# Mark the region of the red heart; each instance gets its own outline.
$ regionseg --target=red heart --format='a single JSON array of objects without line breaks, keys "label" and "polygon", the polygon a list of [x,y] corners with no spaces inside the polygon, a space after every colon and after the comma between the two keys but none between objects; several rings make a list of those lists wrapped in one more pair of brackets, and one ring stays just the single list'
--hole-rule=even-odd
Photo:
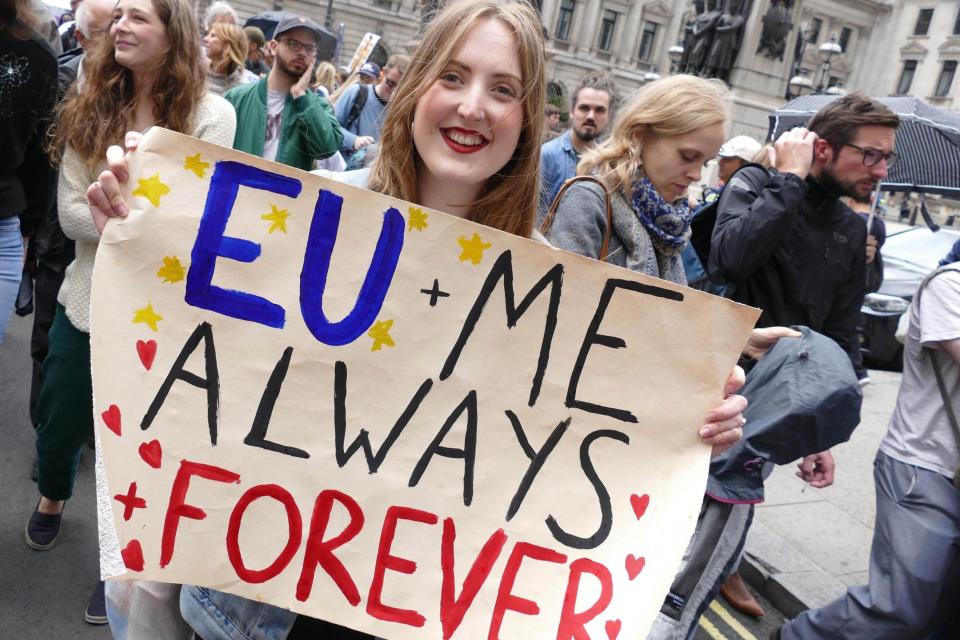
[{"label": "red heart", "polygon": [[159,469],[161,465],[162,451],[161,445],[158,440],[155,439],[149,442],[141,444],[138,450],[141,457],[147,464],[155,469]]},{"label": "red heart", "polygon": [[151,339],[147,341],[138,340],[136,344],[136,349],[141,362],[145,369],[149,371],[151,368],[155,358],[157,350],[157,345],[156,341]]},{"label": "red heart", "polygon": [[610,640],[615,640],[618,636],[620,632],[622,626],[621,622],[618,618],[617,620],[608,620],[605,624],[605,629],[607,636]]},{"label": "red heart", "polygon": [[142,549],[140,542],[135,539],[129,542],[124,549],[121,550],[121,555],[125,565],[128,569],[139,572],[144,570],[144,561]]},{"label": "red heart", "polygon": [[102,413],[102,418],[106,426],[118,436],[121,436],[121,413],[119,407],[116,405],[110,405],[107,410]]},{"label": "red heart", "polygon": [[648,494],[644,494],[643,496],[638,496],[635,494],[631,494],[630,498],[630,502],[637,519],[639,520],[644,514],[650,502],[650,498]]},{"label": "red heart", "polygon": [[632,554],[628,554],[625,560],[625,566],[628,577],[632,582],[643,569],[645,565],[645,557],[636,557]]}]

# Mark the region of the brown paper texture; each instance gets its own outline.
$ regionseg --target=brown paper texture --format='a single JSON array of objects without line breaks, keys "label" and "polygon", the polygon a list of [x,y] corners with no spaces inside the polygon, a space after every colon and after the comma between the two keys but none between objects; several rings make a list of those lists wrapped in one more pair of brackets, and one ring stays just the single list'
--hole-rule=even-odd
[{"label": "brown paper texture", "polygon": [[[387,638],[571,638],[580,623],[592,638],[642,638],[659,609],[692,531],[705,486],[709,449],[697,436],[758,316],[758,311],[462,220],[154,127],[129,159],[128,218],[110,222],[102,238],[94,272],[91,343],[96,419],[127,578],[202,585],[285,607]],[[282,309],[282,327],[266,324],[269,309]]]}]

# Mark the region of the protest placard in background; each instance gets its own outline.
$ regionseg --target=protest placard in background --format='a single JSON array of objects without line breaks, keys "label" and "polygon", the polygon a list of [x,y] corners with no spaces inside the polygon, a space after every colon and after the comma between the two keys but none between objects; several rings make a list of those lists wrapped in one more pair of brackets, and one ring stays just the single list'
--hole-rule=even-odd
[{"label": "protest placard in background", "polygon": [[96,417],[125,577],[202,585],[261,600],[388,638],[641,638],[659,609],[691,533],[704,490],[709,450],[696,435],[758,317],[755,310],[419,207],[154,127],[129,159],[128,218],[107,225],[94,271],[91,339]]}]

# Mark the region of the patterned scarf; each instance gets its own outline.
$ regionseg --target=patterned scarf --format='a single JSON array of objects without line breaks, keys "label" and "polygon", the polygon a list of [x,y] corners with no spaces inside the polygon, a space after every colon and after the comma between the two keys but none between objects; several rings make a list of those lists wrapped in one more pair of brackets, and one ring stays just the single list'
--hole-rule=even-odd
[{"label": "patterned scarf", "polygon": [[636,181],[631,201],[632,207],[639,220],[647,232],[657,252],[662,255],[673,256],[682,252],[687,242],[692,214],[684,198],[674,204],[666,202],[646,176],[642,176]]}]

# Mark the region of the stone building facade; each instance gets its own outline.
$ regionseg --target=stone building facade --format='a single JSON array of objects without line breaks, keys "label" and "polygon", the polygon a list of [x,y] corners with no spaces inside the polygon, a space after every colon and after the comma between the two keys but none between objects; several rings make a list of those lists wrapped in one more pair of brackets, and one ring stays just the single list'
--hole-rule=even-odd
[{"label": "stone building facade", "polygon": [[[669,56],[671,46],[684,43],[687,25],[712,11],[721,14],[739,13],[741,18],[732,65],[725,75],[733,90],[735,102],[733,132],[764,139],[768,113],[785,103],[790,78],[802,69],[822,91],[833,86],[880,95],[910,94],[943,107],[960,107],[954,76],[960,63],[960,3],[955,0],[704,0],[534,0],[540,9],[547,38],[548,74],[552,90],[567,98],[584,73],[601,69],[610,72],[625,95],[657,74],[664,75],[679,69]],[[343,61],[347,60],[366,31],[379,33],[387,53],[408,51],[415,43],[424,9],[437,4],[437,0],[236,0],[232,3],[243,18],[263,10],[282,9],[309,16],[336,31],[341,22],[344,26]],[[818,48],[832,38],[842,47],[843,54],[832,57],[828,68],[818,58]]]}]

